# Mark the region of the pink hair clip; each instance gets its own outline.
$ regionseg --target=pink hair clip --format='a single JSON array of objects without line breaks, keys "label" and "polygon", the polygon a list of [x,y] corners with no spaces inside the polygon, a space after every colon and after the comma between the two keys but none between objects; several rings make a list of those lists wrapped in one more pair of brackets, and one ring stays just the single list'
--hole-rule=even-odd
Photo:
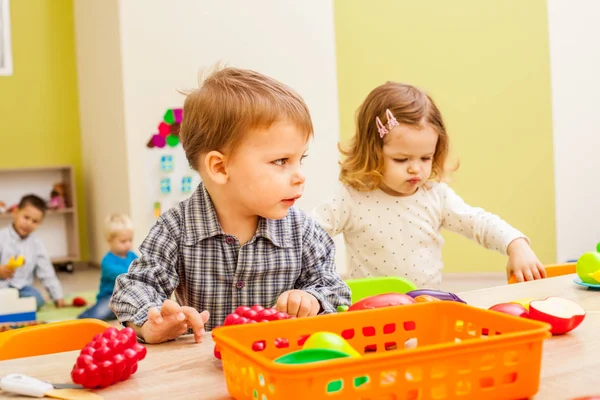
[{"label": "pink hair clip", "polygon": [[376,123],[380,137],[381,138],[383,138],[386,134],[390,133],[389,132],[382,123],[379,117],[376,117]]},{"label": "pink hair clip", "polygon": [[386,127],[382,122],[379,117],[376,117],[376,123],[380,137],[381,138],[383,138],[387,133],[388,135],[389,131],[395,127],[400,125],[399,124],[389,109],[386,109],[387,125],[387,129]]}]

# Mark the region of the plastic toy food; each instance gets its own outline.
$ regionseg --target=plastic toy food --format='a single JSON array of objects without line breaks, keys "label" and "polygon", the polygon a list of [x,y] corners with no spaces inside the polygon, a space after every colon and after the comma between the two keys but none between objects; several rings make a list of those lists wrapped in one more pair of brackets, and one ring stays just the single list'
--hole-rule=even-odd
[{"label": "plastic toy food", "polygon": [[7,266],[12,269],[16,269],[19,268],[24,265],[25,261],[23,256],[13,257],[11,256],[8,261]]},{"label": "plastic toy food", "polygon": [[428,302],[436,302],[443,301],[438,298],[430,295],[424,295],[426,294],[422,295],[421,295],[414,297],[414,299],[417,303]]},{"label": "plastic toy food", "polygon": [[[237,307],[235,311],[227,316],[224,321],[222,326],[234,325],[251,323],[266,322],[278,320],[283,320],[292,318],[287,313],[278,311],[274,308],[265,308],[259,305],[255,305],[251,307],[243,306]],[[260,351],[264,349],[264,345],[262,342],[258,342],[253,345],[253,350]],[[217,359],[221,359],[221,354],[216,344],[213,353]],[[287,347],[288,345],[287,341],[282,339],[278,339],[278,346],[283,347]]]},{"label": "plastic toy food", "polygon": [[417,302],[411,297],[405,294],[397,293],[385,293],[387,294],[374,295],[360,300],[349,307],[348,311],[364,310],[400,305],[413,304]]},{"label": "plastic toy food", "polygon": [[530,303],[529,318],[551,324],[551,334],[556,335],[565,334],[579,326],[584,319],[586,314],[585,310],[581,306],[570,300],[558,297],[550,297],[543,300],[535,300]]},{"label": "plastic toy food", "polygon": [[489,308],[489,310],[493,310],[518,317],[523,317],[528,318],[528,311],[522,304],[512,303],[503,303],[497,304]]},{"label": "plastic toy food", "polygon": [[536,300],[536,298],[524,298],[517,300],[509,302],[512,303],[519,304],[522,306],[528,311],[529,311],[529,306],[530,302]]},{"label": "plastic toy food", "polygon": [[85,299],[81,297],[75,297],[72,302],[73,306],[78,307],[82,307],[86,305],[87,305],[87,303]]},{"label": "plastic toy food", "polygon": [[582,281],[589,284],[599,284],[600,282],[595,278],[600,278],[600,273],[598,273],[600,270],[600,252],[587,252],[582,255],[578,260],[576,266],[576,270],[577,274]]},{"label": "plastic toy food", "polygon": [[139,361],[145,358],[147,350],[143,345],[137,342],[135,332],[130,328],[125,328],[120,331],[113,327],[109,327],[101,334],[97,334],[81,351],[71,372],[71,377],[74,383],[79,384],[86,388],[102,388],[127,379],[137,371]]},{"label": "plastic toy food", "polygon": [[347,353],[335,350],[317,348],[319,349],[304,349],[288,353],[274,360],[275,363],[284,364],[303,364],[329,360],[350,357]]},{"label": "plastic toy food", "polygon": [[454,301],[464,303],[466,303],[455,294],[454,293],[446,292],[430,289],[418,289],[405,293],[409,296],[416,298],[417,296],[426,295],[434,297],[444,301]]},{"label": "plastic toy food", "polygon": [[336,334],[329,332],[318,332],[309,336],[303,345],[303,349],[326,349],[339,351],[348,355],[351,357],[360,357],[361,355],[342,337]]}]

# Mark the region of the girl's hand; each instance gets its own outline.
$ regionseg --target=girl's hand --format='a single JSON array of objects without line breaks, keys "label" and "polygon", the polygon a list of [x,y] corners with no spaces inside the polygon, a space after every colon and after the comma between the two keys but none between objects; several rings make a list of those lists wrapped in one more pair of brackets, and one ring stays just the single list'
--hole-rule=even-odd
[{"label": "girl's hand", "polygon": [[527,242],[524,238],[519,238],[510,243],[507,249],[507,252],[509,256],[507,267],[507,278],[510,279],[511,275],[514,274],[518,282],[529,281],[545,278],[546,276],[546,272],[544,267],[535,254]]}]

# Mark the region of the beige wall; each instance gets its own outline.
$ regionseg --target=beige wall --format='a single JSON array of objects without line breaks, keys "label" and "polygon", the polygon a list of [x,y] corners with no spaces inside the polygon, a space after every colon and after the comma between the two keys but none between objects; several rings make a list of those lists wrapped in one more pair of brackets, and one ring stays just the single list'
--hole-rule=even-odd
[{"label": "beige wall", "polygon": [[109,214],[115,212],[130,213],[128,166],[124,117],[119,16],[117,0],[90,1],[86,0],[74,0],[74,7],[78,84],[79,88],[79,107],[81,123],[81,140],[85,195],[87,203],[87,218],[89,230],[91,261],[99,262],[108,248],[103,235],[104,218]]}]

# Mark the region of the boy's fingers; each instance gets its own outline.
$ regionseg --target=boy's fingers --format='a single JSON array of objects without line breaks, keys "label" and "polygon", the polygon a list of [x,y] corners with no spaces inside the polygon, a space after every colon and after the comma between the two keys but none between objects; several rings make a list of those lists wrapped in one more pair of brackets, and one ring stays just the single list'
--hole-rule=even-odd
[{"label": "boy's fingers", "polygon": [[287,312],[288,308],[288,302],[289,296],[290,294],[288,290],[280,295],[278,299],[275,307],[277,311]]},{"label": "boy's fingers", "polygon": [[531,270],[531,272],[533,276],[534,279],[537,280],[541,279],[540,273],[539,272],[537,266],[534,266]]},{"label": "boy's fingers", "polygon": [[171,300],[165,300],[161,308],[161,315],[164,317],[171,316],[175,317],[176,320],[181,321],[185,320],[185,316],[182,311],[182,307],[177,303]]},{"label": "boy's fingers", "polygon": [[160,312],[156,307],[153,307],[149,309],[148,314],[148,320],[149,320],[153,323],[157,324],[161,324],[163,321],[163,319]]},{"label": "boy's fingers", "polygon": [[182,307],[182,310],[186,317],[186,320],[194,332],[195,339],[198,343],[202,341],[202,337],[205,332],[204,327],[205,322],[209,319],[209,314],[207,311],[203,311],[201,315],[195,308],[185,306],[187,307]]}]

